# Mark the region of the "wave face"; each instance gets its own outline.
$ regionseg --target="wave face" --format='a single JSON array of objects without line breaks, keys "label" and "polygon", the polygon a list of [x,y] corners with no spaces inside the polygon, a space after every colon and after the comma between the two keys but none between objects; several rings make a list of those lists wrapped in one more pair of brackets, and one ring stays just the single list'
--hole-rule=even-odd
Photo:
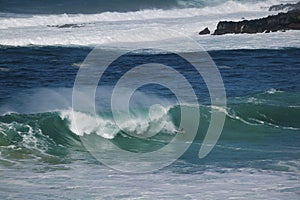
[{"label": "wave face", "polygon": [[[114,122],[111,112],[99,112],[97,117],[84,113],[75,113],[75,115],[81,119],[79,124],[75,124],[75,120],[73,120],[72,110],[64,110],[30,114],[8,113],[0,116],[0,138],[1,158],[14,160],[20,157],[27,158],[54,156],[63,156],[69,148],[84,149],[80,141],[80,137],[85,137],[89,135],[100,137],[121,147],[127,150],[137,152],[153,151],[162,147],[170,141],[177,133],[180,120],[180,106],[175,105],[168,108],[152,111],[152,117],[149,118],[149,110],[145,109],[141,109],[135,110],[135,116],[130,120],[125,120],[118,127]],[[274,138],[285,140],[289,135],[298,134],[300,130],[300,105],[298,101],[300,95],[272,90],[266,92],[241,98],[234,98],[225,110],[203,105],[199,108],[191,107],[194,109],[199,109],[201,114],[200,127],[194,142],[201,143],[209,125],[211,112],[225,112],[226,116],[226,123],[220,139],[221,143],[225,141],[254,142],[267,140]],[[150,137],[135,137],[131,135],[145,136],[153,133],[158,133],[154,136]],[[131,145],[128,146],[129,141]]]},{"label": "wave face", "polygon": [[[210,35],[204,36],[199,36],[198,32],[207,27],[212,31],[214,31],[218,22],[222,20],[235,20],[260,18],[272,14],[277,14],[276,10],[269,13],[268,9],[270,5],[281,3],[281,0],[255,1],[239,1],[225,0],[211,1],[203,0],[183,1],[179,0],[157,1],[137,1],[89,1],[91,4],[80,2],[76,3],[67,1],[55,1],[49,5],[44,1],[37,1],[19,4],[13,1],[3,1],[3,8],[0,13],[0,45],[15,46],[28,46],[32,45],[43,46],[84,46],[107,45],[120,42],[143,42],[147,41],[162,42],[166,39],[171,40],[172,44],[176,44],[182,42],[182,38],[171,34],[163,28],[167,27],[172,30],[178,31],[195,40],[207,50],[232,49],[251,49],[268,48],[299,47],[299,32],[295,31],[282,32],[266,34],[258,34],[250,35],[246,34],[236,35],[228,35],[215,37]],[[154,32],[148,31],[148,28],[153,28]]]},{"label": "wave face", "polygon": [[[97,161],[83,145],[81,141],[91,141],[100,141],[105,149],[103,153],[113,161],[115,157],[105,153],[109,151],[112,143],[129,152],[152,152],[165,146],[174,136],[180,120],[179,106],[172,92],[164,87],[139,88],[130,101],[133,120],[121,120],[122,130],[114,122],[111,112],[109,99],[101,98],[102,90],[96,91],[96,101],[97,115],[86,113],[74,113],[81,119],[78,127],[72,117],[72,88],[80,65],[92,48],[42,47],[33,46],[27,47],[14,47],[0,46],[0,192],[0,199],[71,199],[75,196],[79,199],[187,199],[234,199],[299,199],[300,149],[300,109],[299,49],[287,48],[276,50],[238,50],[214,51],[208,52],[218,67],[223,79],[227,95],[227,108],[211,107],[206,85],[194,71],[171,54],[163,54],[152,52],[143,52],[127,55],[114,62],[115,66],[109,68],[102,78],[99,87],[104,90],[103,96],[110,96],[106,91],[111,89],[125,72],[132,68],[132,64],[154,61],[172,67],[185,75],[194,88],[201,105],[190,109],[200,109],[200,128],[195,139],[188,150],[177,160],[169,166],[156,172],[144,174],[129,174],[116,172]],[[211,112],[224,112],[226,116],[225,126],[218,142],[209,155],[203,159],[199,159],[199,151],[210,120]],[[154,104],[165,105],[163,109],[147,109]],[[22,28],[14,28],[15,37],[24,33]],[[141,137],[150,132],[160,131],[154,136],[145,138]],[[149,160],[141,160],[141,165],[148,164]],[[181,94],[186,88],[179,87]],[[187,53],[193,59],[194,53]],[[142,80],[144,76],[136,76]],[[121,105],[123,99],[119,98]]]}]

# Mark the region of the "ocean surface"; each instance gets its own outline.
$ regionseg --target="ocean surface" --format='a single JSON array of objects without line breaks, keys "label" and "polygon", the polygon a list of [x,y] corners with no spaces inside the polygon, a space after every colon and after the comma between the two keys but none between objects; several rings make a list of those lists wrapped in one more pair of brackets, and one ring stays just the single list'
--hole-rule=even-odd
[{"label": "ocean surface", "polygon": [[[0,5],[0,199],[211,199],[300,199],[300,32],[292,31],[263,34],[249,34],[214,36],[199,36],[198,32],[207,26],[213,31],[218,21],[257,18],[278,13],[268,11],[268,7],[275,4],[296,1],[260,0],[243,1],[209,0],[125,1],[118,0],[108,1],[94,0],[89,3],[85,1],[33,1],[1,0]],[[113,143],[122,149],[137,154],[154,152],[170,142],[176,135],[180,127],[181,107],[172,91],[154,84],[138,89],[130,102],[134,116],[131,120],[123,119],[121,128],[116,125],[107,95],[122,76],[131,66],[155,61],[170,66],[182,73],[193,85],[194,92],[199,100],[199,106],[184,104],[188,109],[200,111],[199,129],[188,149],[173,163],[163,168],[147,173],[129,173],[111,168],[95,158],[84,144],[83,138],[88,137],[101,142],[103,154],[109,155],[109,144]],[[185,39],[165,31],[165,27],[179,32],[201,45],[215,63],[223,80],[227,98],[227,107],[217,110],[226,116],[221,135],[211,152],[205,157],[200,159],[198,154],[208,128],[214,109],[211,105],[210,95],[206,84],[184,61],[178,60],[177,53],[182,53],[197,61],[197,51],[177,45]],[[99,46],[105,51],[118,51],[118,43],[134,43],[145,44],[145,50],[121,56],[103,75],[96,91],[96,116],[88,113],[76,113],[81,123],[76,125],[72,108],[72,92],[79,68],[84,68],[84,61],[94,47]],[[167,43],[176,53],[146,50],[149,41],[156,43]],[[160,127],[158,134],[152,137],[138,137],[153,131]],[[149,106],[159,103],[166,106],[151,110]],[[74,28],[57,28],[66,24],[75,24]],[[147,164],[150,160],[141,160],[140,165]],[[143,75],[134,78],[138,81],[143,81]],[[179,88],[182,94],[186,92],[185,88]],[[157,32],[147,32],[149,27]]]}]

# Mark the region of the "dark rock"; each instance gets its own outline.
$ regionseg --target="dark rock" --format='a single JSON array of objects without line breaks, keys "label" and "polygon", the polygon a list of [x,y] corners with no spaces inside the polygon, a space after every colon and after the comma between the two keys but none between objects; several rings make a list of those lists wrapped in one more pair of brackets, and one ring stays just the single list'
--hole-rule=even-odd
[{"label": "dark rock", "polygon": [[269,11],[273,11],[286,10],[300,9],[300,0],[298,3],[292,4],[291,3],[285,4],[274,5],[269,8]]},{"label": "dark rock", "polygon": [[245,20],[237,22],[229,21],[222,21],[218,23],[217,28],[214,33],[214,35],[219,35],[233,33],[237,34],[240,33],[245,33],[254,34],[252,33],[274,32],[282,30],[300,30],[300,10],[293,10],[286,13],[280,13],[276,15],[270,16],[263,18],[252,20]]},{"label": "dark rock", "polygon": [[62,28],[79,28],[85,26],[82,24],[65,24],[63,25],[54,25],[50,26],[52,25],[47,25],[47,27],[51,27]]},{"label": "dark rock", "polygon": [[77,28],[82,27],[80,25],[76,24],[63,24],[65,25],[56,26],[59,28]]},{"label": "dark rock", "polygon": [[210,34],[210,31],[207,26],[206,28],[199,32],[199,35],[203,35]]}]

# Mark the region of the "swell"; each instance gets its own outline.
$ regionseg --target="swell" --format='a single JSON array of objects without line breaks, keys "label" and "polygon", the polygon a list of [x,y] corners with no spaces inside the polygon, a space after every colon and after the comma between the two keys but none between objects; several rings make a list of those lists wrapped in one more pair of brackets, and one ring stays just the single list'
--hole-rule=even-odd
[{"label": "swell", "polygon": [[[279,4],[282,0],[272,0],[264,1],[256,0],[250,1],[216,0],[212,1],[202,0],[185,1],[181,0],[153,1],[121,1],[119,0],[114,3],[110,1],[91,1],[98,5],[93,5],[93,3],[77,4],[70,1],[65,1],[58,3],[45,3],[48,1],[34,1],[37,2],[44,2],[39,5],[34,5],[30,2],[19,4],[13,1],[2,2],[2,9],[0,13],[0,46],[48,46],[81,47],[85,46],[92,47],[99,45],[106,47],[110,45],[114,45],[120,42],[146,42],[150,40],[154,42],[162,42],[166,39],[175,44],[182,42],[182,37],[177,34],[171,34],[165,28],[172,30],[178,31],[196,40],[208,50],[227,49],[255,49],[264,48],[276,49],[288,46],[291,47],[299,47],[297,38],[299,38],[297,31],[289,31],[285,33],[272,33],[272,38],[267,35],[260,35],[263,37],[258,37],[255,35],[229,35],[217,37],[206,36],[202,37],[198,36],[199,31],[206,27],[213,31],[219,21],[228,20],[254,19],[277,13],[277,11],[268,12],[268,8],[272,5]],[[114,5],[125,10],[114,9],[110,4]],[[156,28],[154,32],[148,30],[150,27]],[[73,8],[78,11],[64,10]],[[220,42],[220,39],[225,39],[226,42]],[[105,4],[110,8],[112,9],[105,9]],[[24,13],[20,14],[8,13],[6,12]],[[68,2],[72,5],[63,5]],[[51,5],[55,7],[51,11]],[[99,8],[104,10],[92,10]],[[247,43],[244,43],[246,37]],[[140,4],[145,6],[138,6]]]},{"label": "swell", "polygon": [[[16,13],[37,14],[52,14],[75,13],[90,13],[113,12],[124,12],[141,10],[148,9],[163,9],[186,8],[196,8],[211,7],[226,3],[227,2],[232,2],[229,0],[194,0],[190,1],[180,0],[163,0],[165,1],[157,0],[112,0],[108,1],[102,0],[94,0],[87,2],[83,0],[73,0],[72,2],[60,0],[55,0],[35,1],[25,0],[21,3],[16,0],[1,0],[2,12]],[[243,4],[249,3],[249,1],[241,0],[236,0],[235,2]],[[252,4],[261,2],[265,2],[261,0],[252,0],[250,3]],[[280,0],[274,1],[270,1],[271,5],[281,2]]]},{"label": "swell", "polygon": [[[144,118],[140,115],[132,120],[128,121],[124,121],[122,131],[114,122],[110,113],[103,113],[97,117],[98,122],[92,121],[96,119],[88,118],[86,114],[81,113],[83,126],[80,125],[75,128],[71,110],[66,110],[33,114],[28,114],[8,113],[0,117],[0,139],[1,157],[10,158],[29,158],[44,155],[64,156],[71,149],[84,149],[80,141],[80,137],[100,137],[106,140],[109,140],[122,148],[136,152],[153,151],[160,148],[169,142],[176,135],[180,120],[180,107],[177,105],[169,108],[165,112],[157,114],[156,118],[150,119],[146,117],[147,111],[143,108],[138,113],[145,113]],[[232,101],[226,109],[201,105],[200,110],[201,116],[199,130],[196,137],[196,142],[201,142],[206,132],[210,119],[211,112],[225,112],[226,116],[226,120],[220,141],[232,140],[252,142],[250,141],[264,140],[265,137],[273,137],[277,135],[281,135],[298,134],[300,129],[300,105],[290,103],[295,100],[297,95],[292,98],[288,94],[279,92],[267,92],[249,97],[235,98],[236,103]],[[157,135],[149,137],[133,137],[145,134],[150,131],[158,131]],[[275,104],[276,95],[282,96],[288,104],[284,105],[283,101],[279,104]],[[254,96],[257,98],[260,96],[260,100],[254,100]]]},{"label": "swell", "polygon": [[[266,8],[267,2],[254,4],[250,3],[242,3],[235,1],[224,1],[222,4],[209,7],[191,8],[176,8],[168,10],[156,9],[143,9],[134,11],[122,12],[100,12],[85,14],[77,13],[79,14],[73,14],[66,12],[58,14],[52,13],[47,15],[41,14],[34,14],[14,15],[10,13],[2,13],[0,19],[0,29],[28,27],[53,27],[66,24],[75,24],[79,26],[75,28],[93,27],[99,23],[103,26],[103,22],[133,22],[137,23],[140,21],[166,19],[176,19],[180,23],[180,19],[187,19],[187,21],[193,21],[191,18],[209,16],[207,20],[211,20],[213,15],[223,15],[244,12],[262,12],[269,13]],[[217,21],[218,19],[212,20]]]}]

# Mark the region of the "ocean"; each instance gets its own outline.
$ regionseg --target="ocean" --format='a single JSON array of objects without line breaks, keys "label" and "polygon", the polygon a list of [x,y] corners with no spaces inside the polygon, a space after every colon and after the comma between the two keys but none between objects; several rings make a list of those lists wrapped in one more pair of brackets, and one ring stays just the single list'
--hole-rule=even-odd
[{"label": "ocean", "polygon": [[[263,0],[211,0],[199,0],[185,1],[181,0],[153,1],[142,0],[110,1],[95,0],[88,2],[82,0],[70,1],[55,0],[49,1],[33,1],[1,0],[0,5],[0,176],[0,199],[231,199],[300,199],[300,31],[215,36],[211,35],[199,36],[198,32],[207,27],[213,32],[219,20],[231,20],[252,19],[278,13],[267,9],[272,5],[297,1]],[[199,70],[195,65],[206,66]]]}]

